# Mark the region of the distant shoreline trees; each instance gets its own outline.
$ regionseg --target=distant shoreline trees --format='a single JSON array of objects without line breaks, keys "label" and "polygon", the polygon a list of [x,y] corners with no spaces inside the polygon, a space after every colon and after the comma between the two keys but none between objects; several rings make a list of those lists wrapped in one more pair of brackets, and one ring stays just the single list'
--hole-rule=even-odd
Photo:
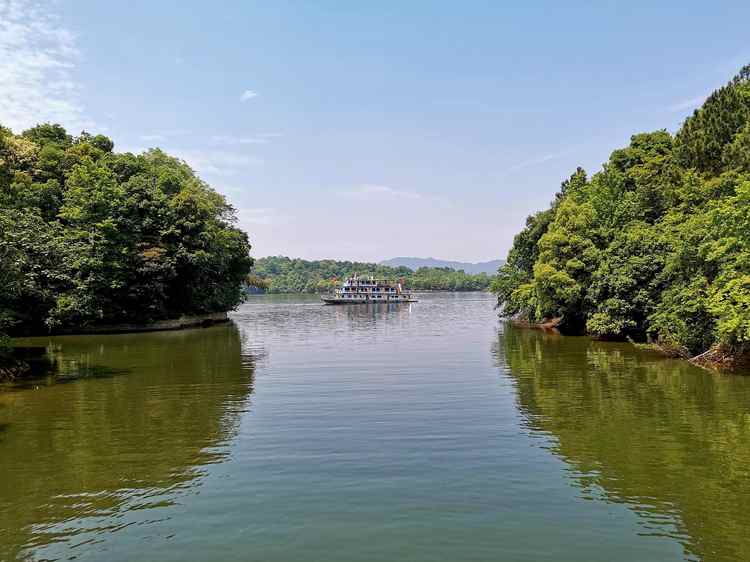
[{"label": "distant shoreline trees", "polygon": [[329,260],[312,261],[278,256],[257,259],[254,264],[252,276],[262,282],[264,290],[273,293],[320,293],[330,291],[338,282],[355,273],[393,280],[403,278],[410,289],[417,290],[469,291],[485,290],[489,287],[492,277],[486,274],[470,274],[448,268],[420,268],[414,271],[406,267],[393,267],[372,263]]},{"label": "distant shoreline trees", "polygon": [[605,338],[649,340],[677,355],[688,357],[704,354],[729,361],[750,353],[750,66],[745,67],[730,83],[714,92],[686,121],[674,137],[664,130],[634,135],[628,147],[614,151],[601,171],[589,178],[580,167],[561,187],[549,209],[528,217],[525,228],[516,236],[507,261],[492,286],[503,314],[533,322],[559,317],[562,330]]}]

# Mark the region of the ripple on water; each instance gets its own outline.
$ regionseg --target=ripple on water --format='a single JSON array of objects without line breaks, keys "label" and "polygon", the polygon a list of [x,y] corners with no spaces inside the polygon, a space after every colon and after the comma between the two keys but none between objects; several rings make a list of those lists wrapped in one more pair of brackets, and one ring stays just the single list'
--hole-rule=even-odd
[{"label": "ripple on water", "polygon": [[98,370],[122,374],[90,378],[0,393],[0,559],[61,560],[327,560],[331,561],[424,560],[589,561],[750,560],[750,541],[743,524],[745,507],[750,504],[750,379],[714,376],[683,363],[660,359],[622,344],[558,337],[499,324],[489,294],[421,294],[419,303],[394,306],[321,306],[315,296],[257,296],[232,315],[232,324],[200,330],[133,335],[44,338],[27,343],[52,349],[68,375]]}]

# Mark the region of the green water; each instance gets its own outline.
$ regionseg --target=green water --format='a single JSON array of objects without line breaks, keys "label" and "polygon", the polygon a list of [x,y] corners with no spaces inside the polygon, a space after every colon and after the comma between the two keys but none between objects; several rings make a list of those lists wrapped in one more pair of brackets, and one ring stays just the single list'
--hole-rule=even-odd
[{"label": "green water", "polygon": [[233,323],[202,330],[111,336],[76,336],[23,340],[23,344],[47,347],[60,372],[56,380],[0,392],[0,560],[319,561],[608,561],[750,561],[750,534],[746,527],[750,498],[750,378],[721,376],[635,350],[627,345],[552,336],[499,324],[488,294],[423,294],[415,305],[324,307],[308,297],[256,297],[233,315]]}]

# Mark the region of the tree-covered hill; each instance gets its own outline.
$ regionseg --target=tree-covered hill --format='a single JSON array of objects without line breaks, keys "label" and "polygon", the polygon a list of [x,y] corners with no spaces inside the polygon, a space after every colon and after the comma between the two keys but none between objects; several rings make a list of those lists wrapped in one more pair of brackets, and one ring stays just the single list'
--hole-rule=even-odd
[{"label": "tree-covered hill", "polygon": [[351,274],[370,275],[394,280],[404,278],[408,287],[415,290],[438,290],[459,291],[482,290],[489,288],[491,277],[484,273],[471,275],[464,272],[446,268],[420,268],[414,271],[406,267],[391,267],[373,263],[327,260],[313,261],[277,256],[256,259],[252,276],[255,285],[261,285],[263,289],[276,293],[325,292]]},{"label": "tree-covered hill", "polygon": [[420,268],[424,267],[433,268],[448,268],[456,270],[462,270],[469,274],[482,273],[486,273],[493,276],[503,264],[505,260],[494,260],[483,262],[464,262],[444,260],[432,258],[404,257],[396,257],[379,262],[382,265],[393,267],[405,266],[415,271]]},{"label": "tree-covered hill", "polygon": [[223,197],[198,178],[185,163],[156,149],[139,155],[113,152],[113,141],[101,135],[70,136],[60,125],[42,124],[17,135],[0,126],[0,333],[44,332],[57,329],[123,322],[145,322],[190,314],[224,311],[235,307],[243,297],[242,282],[252,266],[247,235],[234,226],[234,210]]},{"label": "tree-covered hill", "polygon": [[563,183],[550,207],[528,218],[524,228],[516,237],[508,259],[492,286],[504,314],[534,322],[557,316],[564,331],[610,338],[652,339],[679,355],[692,356],[709,351],[712,357],[738,358],[750,352],[750,65],[725,86],[714,92],[685,122],[674,136],[664,130],[634,135],[629,146],[614,151],[602,170],[590,177],[580,168]]}]

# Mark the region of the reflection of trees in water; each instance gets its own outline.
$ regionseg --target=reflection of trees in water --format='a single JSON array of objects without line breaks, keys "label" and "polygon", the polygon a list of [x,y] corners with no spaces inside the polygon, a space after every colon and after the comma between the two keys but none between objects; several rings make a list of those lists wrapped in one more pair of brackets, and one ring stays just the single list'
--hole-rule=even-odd
[{"label": "reflection of trees in water", "polygon": [[228,443],[238,430],[241,413],[247,409],[253,388],[254,357],[242,353],[239,335],[234,324],[200,330],[111,336],[67,336],[52,339],[55,359],[69,375],[75,368],[124,372],[128,375],[13,392],[0,396],[0,425],[5,425],[0,446],[0,559],[14,559],[57,540],[77,541],[74,535],[91,531],[114,530],[132,524],[136,517],[162,518],[158,510],[145,512],[136,510],[171,505],[181,494],[192,493],[207,465],[222,461],[229,453]]},{"label": "reflection of trees in water", "polygon": [[584,495],[603,495],[610,501],[627,504],[639,514],[647,533],[671,535],[681,541],[689,557],[707,561],[750,560],[750,539],[745,526],[746,509],[750,502],[750,379],[712,375],[683,362],[665,360],[622,344],[602,343],[583,338],[566,338],[506,326],[494,351],[515,382],[519,407],[529,428],[552,436],[551,450],[574,468],[576,485],[582,488]]}]

